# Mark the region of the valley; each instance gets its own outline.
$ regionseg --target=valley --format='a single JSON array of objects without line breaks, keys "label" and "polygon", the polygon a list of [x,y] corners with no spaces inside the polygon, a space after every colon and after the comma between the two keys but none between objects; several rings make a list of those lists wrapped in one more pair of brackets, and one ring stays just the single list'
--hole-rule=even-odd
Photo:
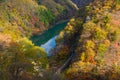
[{"label": "valley", "polygon": [[119,80],[120,72],[120,0],[0,0],[0,80]]}]

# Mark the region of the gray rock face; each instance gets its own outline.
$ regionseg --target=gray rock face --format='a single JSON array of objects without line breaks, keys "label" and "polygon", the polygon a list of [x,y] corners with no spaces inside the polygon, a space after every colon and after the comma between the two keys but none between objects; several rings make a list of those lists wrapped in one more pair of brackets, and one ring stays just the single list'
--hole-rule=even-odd
[{"label": "gray rock face", "polygon": [[94,0],[72,0],[78,7],[82,7],[88,4]]}]

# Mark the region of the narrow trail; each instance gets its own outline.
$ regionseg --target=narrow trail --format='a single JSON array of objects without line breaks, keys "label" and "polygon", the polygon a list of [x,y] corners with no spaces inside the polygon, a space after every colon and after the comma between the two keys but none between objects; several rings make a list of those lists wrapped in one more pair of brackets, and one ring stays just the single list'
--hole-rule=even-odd
[{"label": "narrow trail", "polygon": [[74,55],[74,53],[71,53],[70,57],[66,60],[66,61],[55,73],[55,74],[59,74],[68,66],[72,59]]},{"label": "narrow trail", "polygon": [[81,35],[83,28],[82,27],[78,27],[80,28],[76,29],[76,32],[72,38],[68,40],[73,42],[75,42],[70,45],[71,47],[70,51],[71,49],[70,54],[70,56],[69,57],[60,68],[59,67],[53,75],[53,80],[57,80],[56,76],[57,78],[57,74],[58,75],[66,69],[71,63],[70,63],[74,57],[75,55],[75,51],[77,44],[76,42],[80,41],[79,40],[79,36]]},{"label": "narrow trail", "polygon": [[[60,68],[59,67],[53,75],[53,80],[59,80],[57,79],[57,75],[58,75],[66,69],[71,63],[71,62],[73,59],[75,55],[75,51],[74,50],[76,49],[76,45],[78,44],[74,43],[71,45],[70,57],[69,55],[69,57]],[[79,34],[80,36],[82,31],[81,32],[82,29],[82,27],[80,30],[79,28],[77,32],[77,29],[75,35],[74,33],[75,37],[74,35],[74,41],[72,41],[73,39],[72,37],[70,41],[74,42],[78,42],[79,39],[78,38]]]},{"label": "narrow trail", "polygon": [[58,75],[68,67],[71,61],[74,56],[74,52],[72,51],[69,57],[66,61],[61,67],[57,69],[55,73],[53,75],[53,80],[57,80],[57,77],[56,76]]}]

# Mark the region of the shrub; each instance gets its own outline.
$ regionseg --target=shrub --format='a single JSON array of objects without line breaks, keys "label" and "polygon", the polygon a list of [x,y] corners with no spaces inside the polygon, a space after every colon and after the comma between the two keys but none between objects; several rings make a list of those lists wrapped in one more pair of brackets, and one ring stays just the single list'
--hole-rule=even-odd
[{"label": "shrub", "polygon": [[102,40],[106,39],[107,33],[99,27],[96,27],[94,32],[93,35],[92,35],[94,40]]},{"label": "shrub", "polygon": [[98,45],[97,54],[101,57],[103,57],[105,52],[107,49],[107,45],[106,44],[102,44],[102,43]]},{"label": "shrub", "polygon": [[86,49],[93,48],[95,47],[95,43],[93,41],[89,40],[86,42],[85,48],[86,46]]}]

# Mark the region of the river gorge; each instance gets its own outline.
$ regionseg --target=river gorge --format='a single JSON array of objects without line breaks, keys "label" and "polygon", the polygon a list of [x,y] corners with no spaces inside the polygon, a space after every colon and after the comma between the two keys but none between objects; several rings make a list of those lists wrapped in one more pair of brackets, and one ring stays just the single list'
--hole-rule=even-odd
[{"label": "river gorge", "polygon": [[36,45],[42,47],[44,49],[48,56],[50,56],[50,50],[56,46],[56,41],[55,41],[58,34],[59,36],[60,31],[62,31],[65,27],[67,25],[67,21],[65,22],[63,22],[55,25],[51,28],[47,30],[46,31],[39,35],[35,35],[31,37],[32,42]]}]

